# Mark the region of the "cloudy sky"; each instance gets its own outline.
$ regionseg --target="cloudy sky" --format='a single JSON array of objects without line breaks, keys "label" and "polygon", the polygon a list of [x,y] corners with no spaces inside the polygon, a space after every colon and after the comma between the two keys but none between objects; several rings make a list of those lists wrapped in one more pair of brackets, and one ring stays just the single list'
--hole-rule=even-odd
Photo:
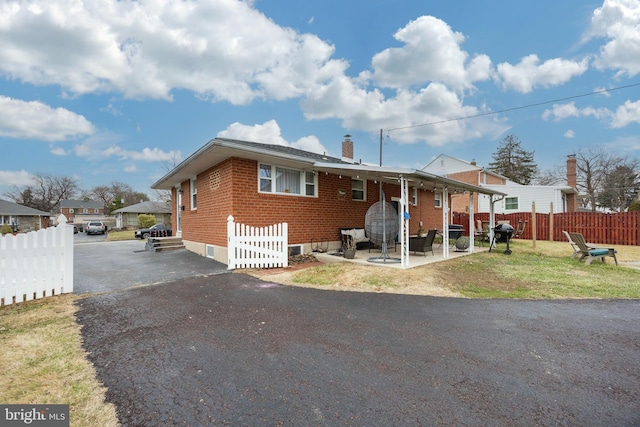
[{"label": "cloudy sky", "polygon": [[457,0],[284,1],[278,0],[3,0],[0,5],[0,192],[29,183],[31,175],[39,173],[75,177],[82,189],[122,181],[143,193],[172,166],[216,136],[287,145],[340,157],[343,135],[352,135],[356,160],[379,164],[381,128],[384,165],[420,169],[440,153],[487,165],[501,140],[510,133],[519,137],[525,149],[535,151],[535,161],[545,170],[564,163],[566,156],[585,146],[605,146],[623,155],[640,157],[640,0],[541,0],[534,2]]}]

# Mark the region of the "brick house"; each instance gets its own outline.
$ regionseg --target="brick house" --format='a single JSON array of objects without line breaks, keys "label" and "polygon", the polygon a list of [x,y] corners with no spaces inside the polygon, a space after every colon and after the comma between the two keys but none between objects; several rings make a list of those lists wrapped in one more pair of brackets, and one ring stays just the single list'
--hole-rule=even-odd
[{"label": "brick house", "polygon": [[68,221],[73,223],[78,226],[80,230],[83,230],[84,224],[91,221],[105,221],[104,204],[98,201],[89,201],[68,199],[60,202],[60,212],[67,217]]},{"label": "brick house", "polygon": [[39,230],[40,229],[49,227],[50,223],[50,213],[42,211],[29,207],[0,199],[0,226],[6,224],[11,226],[13,231],[26,232]]},{"label": "brick house", "polygon": [[312,241],[328,241],[334,248],[340,245],[340,227],[364,228],[367,209],[381,198],[381,188],[387,200],[395,206],[399,212],[408,212],[410,219],[403,223],[405,232],[400,238],[416,233],[420,227],[444,229],[449,222],[448,209],[449,193],[466,193],[470,196],[479,193],[493,194],[495,191],[417,170],[382,167],[353,162],[353,142],[347,137],[342,146],[342,159],[283,146],[219,138],[215,137],[151,186],[155,189],[172,190],[172,226],[177,236],[181,236],[186,249],[205,255],[207,244],[214,247],[213,258],[222,262],[227,262],[227,218],[231,214],[237,222],[259,227],[284,222],[289,224],[288,245],[300,247],[301,252],[310,252]]},{"label": "brick house", "polygon": [[[504,214],[531,211],[532,202],[536,202],[536,213],[550,213],[552,206],[554,213],[569,212],[574,212],[577,206],[576,173],[576,161],[575,156],[569,156],[567,163],[567,185],[522,185],[514,182],[503,176],[485,168],[478,166],[475,161],[469,162],[441,154],[423,168],[424,171],[505,193],[505,196],[494,200],[494,213]],[[490,212],[492,200],[489,195],[484,194],[474,199],[474,212]],[[455,194],[451,201],[451,211],[456,212],[469,212],[469,199]]]}]

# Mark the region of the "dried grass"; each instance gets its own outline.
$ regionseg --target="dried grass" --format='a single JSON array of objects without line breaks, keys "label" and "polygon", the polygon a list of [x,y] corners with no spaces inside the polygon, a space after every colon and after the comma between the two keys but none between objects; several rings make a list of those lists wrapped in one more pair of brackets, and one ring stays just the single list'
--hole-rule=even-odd
[{"label": "dried grass", "polygon": [[96,379],[95,371],[81,346],[80,328],[75,322],[74,314],[78,308],[74,305],[75,296],[67,294],[0,308],[0,371],[4,373],[0,377],[0,402],[7,404],[70,404],[70,426],[118,426],[115,408],[112,404],[105,403],[105,389]]}]

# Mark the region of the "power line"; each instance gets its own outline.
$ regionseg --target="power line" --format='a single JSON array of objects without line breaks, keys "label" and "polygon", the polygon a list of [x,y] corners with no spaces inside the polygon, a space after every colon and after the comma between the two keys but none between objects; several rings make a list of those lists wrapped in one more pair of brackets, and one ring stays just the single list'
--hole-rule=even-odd
[{"label": "power line", "polygon": [[500,110],[462,117],[454,118],[408,126],[387,129],[387,132],[427,126],[451,122],[486,116],[498,114],[523,109],[530,108],[538,106],[580,98],[613,91],[625,89],[633,87],[640,86],[640,83],[636,83],[627,85],[608,89],[604,89],[587,93],[536,103]]}]

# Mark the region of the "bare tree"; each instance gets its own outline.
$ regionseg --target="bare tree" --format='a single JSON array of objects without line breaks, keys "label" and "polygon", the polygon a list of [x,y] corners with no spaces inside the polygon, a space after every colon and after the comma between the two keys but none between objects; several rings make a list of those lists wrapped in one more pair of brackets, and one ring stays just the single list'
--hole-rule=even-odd
[{"label": "bare tree", "polygon": [[532,181],[532,184],[537,185],[544,185],[548,186],[559,185],[567,185],[566,166],[556,166],[556,167],[538,172]]},{"label": "bare tree", "polygon": [[587,147],[589,148],[579,150],[576,154],[577,180],[577,188],[588,196],[582,206],[591,208],[592,212],[595,212],[597,207],[597,194],[602,190],[604,181],[614,168],[623,163],[623,159],[607,151],[602,147]]},{"label": "bare tree", "polygon": [[149,197],[144,193],[134,191],[130,185],[122,182],[114,181],[108,186],[96,186],[87,193],[91,199],[97,199],[103,202],[107,214],[114,210],[127,206],[133,205],[142,201],[148,201]]},{"label": "bare tree", "polygon": [[63,176],[55,176],[47,174],[36,174],[34,184],[21,187],[14,186],[13,189],[3,193],[3,196],[17,203],[36,209],[54,214],[60,213],[60,201],[74,198],[81,192],[74,178]]},{"label": "bare tree", "polygon": [[618,212],[623,212],[629,207],[636,197],[637,192],[640,188],[640,175],[634,170],[633,165],[628,165],[624,164],[615,167],[605,178],[603,182],[603,188],[598,194],[598,205]]}]

